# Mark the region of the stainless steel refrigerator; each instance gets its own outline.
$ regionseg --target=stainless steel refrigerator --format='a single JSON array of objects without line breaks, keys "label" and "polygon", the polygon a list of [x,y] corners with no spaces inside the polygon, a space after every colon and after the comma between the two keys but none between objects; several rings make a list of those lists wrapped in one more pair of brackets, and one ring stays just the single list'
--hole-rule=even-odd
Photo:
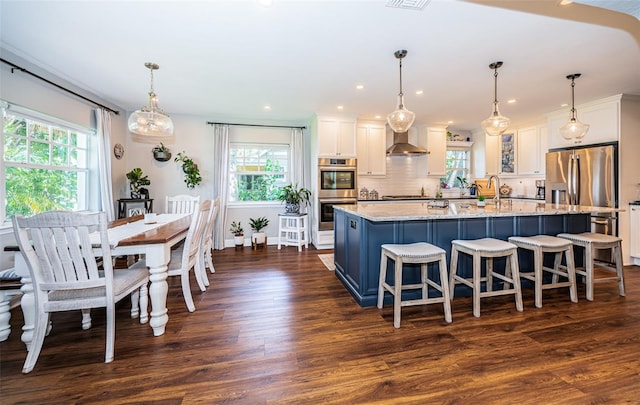
[{"label": "stainless steel refrigerator", "polygon": [[[547,203],[555,203],[603,207],[618,207],[617,178],[617,166],[618,147],[617,143],[595,145],[563,149],[552,149],[546,155],[546,179],[545,198]],[[617,216],[612,214],[597,214],[592,216],[591,231],[604,234],[617,235]],[[596,258],[610,262],[610,256],[606,250]]]}]

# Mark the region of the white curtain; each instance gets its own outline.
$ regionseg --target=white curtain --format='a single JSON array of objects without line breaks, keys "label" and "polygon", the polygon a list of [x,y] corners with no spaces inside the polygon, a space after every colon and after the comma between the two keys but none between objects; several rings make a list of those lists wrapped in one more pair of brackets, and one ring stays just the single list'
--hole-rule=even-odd
[{"label": "white curtain", "polygon": [[292,128],[291,133],[291,165],[290,178],[292,184],[296,184],[300,187],[308,188],[305,165],[305,145],[303,131],[301,128]]},{"label": "white curtain", "polygon": [[101,208],[106,214],[108,220],[112,222],[115,218],[111,171],[111,144],[110,140],[111,134],[111,119],[110,112],[104,109],[95,108],[94,110],[96,121],[96,125],[98,140],[98,162],[100,185],[100,202]]},{"label": "white curtain", "polygon": [[220,199],[219,211],[214,228],[213,241],[213,248],[219,250],[224,249],[224,244],[225,226],[227,215],[228,193],[229,150],[229,125],[215,124],[214,127],[213,160],[214,164],[213,171],[213,196]]}]

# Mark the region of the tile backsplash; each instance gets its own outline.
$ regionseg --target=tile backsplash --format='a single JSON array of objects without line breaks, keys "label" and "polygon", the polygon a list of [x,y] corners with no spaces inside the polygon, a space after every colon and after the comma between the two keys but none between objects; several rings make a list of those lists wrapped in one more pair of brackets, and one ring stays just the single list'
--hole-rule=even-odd
[{"label": "tile backsplash", "polygon": [[[358,191],[365,186],[369,191],[375,189],[380,197],[387,195],[419,195],[423,186],[426,196],[434,197],[439,183],[439,178],[426,176],[427,166],[426,162],[427,156],[412,156],[408,157],[396,156],[388,156],[386,160],[386,176],[382,177],[358,176]],[[512,189],[511,197],[535,197],[536,191],[535,180],[542,178],[517,177],[502,177],[500,183],[509,185]],[[478,183],[485,187],[487,179],[477,179]]]}]

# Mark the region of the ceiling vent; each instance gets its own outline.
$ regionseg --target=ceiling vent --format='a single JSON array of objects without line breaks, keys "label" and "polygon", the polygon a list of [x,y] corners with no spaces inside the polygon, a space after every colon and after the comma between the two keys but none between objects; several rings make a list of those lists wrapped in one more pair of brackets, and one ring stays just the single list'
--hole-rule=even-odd
[{"label": "ceiling vent", "polygon": [[421,10],[429,4],[431,0],[389,0],[386,6],[388,7],[397,8],[417,10]]}]

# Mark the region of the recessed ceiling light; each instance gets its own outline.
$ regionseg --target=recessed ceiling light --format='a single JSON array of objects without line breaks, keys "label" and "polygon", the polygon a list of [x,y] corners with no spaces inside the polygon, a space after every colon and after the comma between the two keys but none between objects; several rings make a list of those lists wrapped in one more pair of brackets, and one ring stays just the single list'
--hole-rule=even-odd
[{"label": "recessed ceiling light", "polygon": [[559,106],[563,107],[567,107],[569,105],[567,103],[563,103]]},{"label": "recessed ceiling light", "polygon": [[376,120],[377,119],[381,119],[381,116],[379,115],[375,115]]},{"label": "recessed ceiling light", "polygon": [[565,6],[570,4],[573,3],[573,0],[560,0],[558,4],[561,6]]},{"label": "recessed ceiling light", "polygon": [[448,123],[446,124],[452,124],[455,122],[451,120],[450,120],[446,122]]},{"label": "recessed ceiling light", "polygon": [[510,104],[516,103],[516,99],[511,99],[506,102]]},{"label": "recessed ceiling light", "polygon": [[257,3],[262,6],[267,7],[268,7],[272,6],[273,2],[272,0],[257,0]]},{"label": "recessed ceiling light", "polygon": [[271,110],[271,106],[269,105],[264,105],[264,110],[269,111]]},{"label": "recessed ceiling light", "polygon": [[338,105],[337,108],[338,110],[342,110],[345,108],[341,105]]},{"label": "recessed ceiling light", "polygon": [[417,95],[421,95],[425,92],[422,90],[418,90],[414,93]]},{"label": "recessed ceiling light", "polygon": [[360,84],[356,86],[357,91],[358,90],[360,90],[364,89],[364,85]]}]

